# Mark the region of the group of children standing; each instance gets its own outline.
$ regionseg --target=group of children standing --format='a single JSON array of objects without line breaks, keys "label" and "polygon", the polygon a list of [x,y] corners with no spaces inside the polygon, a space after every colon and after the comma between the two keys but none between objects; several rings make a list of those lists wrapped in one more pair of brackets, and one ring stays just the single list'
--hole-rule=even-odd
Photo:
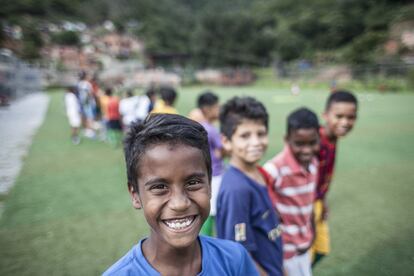
[{"label": "group of children standing", "polygon": [[[293,111],[288,117],[283,150],[262,167],[258,165],[266,151],[268,144],[269,117],[264,104],[251,97],[233,97],[219,108],[218,96],[211,92],[202,93],[198,100],[198,107],[202,114],[200,124],[180,115],[160,114],[149,116],[142,122],[133,123],[125,141],[125,155],[129,189],[134,207],[143,211],[150,228],[149,236],[140,241],[135,247],[103,274],[108,275],[295,275],[312,275],[312,262],[316,263],[329,252],[328,210],[326,196],[332,178],[335,162],[337,140],[350,132],[357,117],[357,100],[351,92],[338,91],[329,95],[323,115],[326,125],[320,126],[316,113],[305,107]],[[224,167],[223,159],[227,155],[229,159],[228,168]],[[220,125],[220,133],[213,123],[218,118]],[[214,230],[218,239],[199,234],[213,235]]]},{"label": "group of children standing", "polygon": [[128,90],[122,98],[115,94],[112,88],[108,87],[102,90],[99,86],[96,78],[89,79],[86,73],[82,72],[78,83],[68,88],[65,95],[65,106],[69,124],[71,127],[71,138],[73,144],[79,144],[82,136],[93,139],[99,138],[106,141],[115,146],[120,144],[122,135],[127,132],[132,122],[137,121],[143,121],[149,113],[165,113],[178,114],[173,106],[177,95],[176,91],[172,88],[168,87],[162,87],[158,89],[152,87],[148,88],[144,95],[134,95],[132,90]]}]

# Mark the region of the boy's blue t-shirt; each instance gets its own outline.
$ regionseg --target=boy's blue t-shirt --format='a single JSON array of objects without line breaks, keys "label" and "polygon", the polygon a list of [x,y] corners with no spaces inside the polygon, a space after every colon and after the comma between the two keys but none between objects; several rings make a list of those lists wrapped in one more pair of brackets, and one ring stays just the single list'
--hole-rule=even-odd
[{"label": "boy's blue t-shirt", "polygon": [[[240,245],[230,241],[217,239],[204,236],[199,236],[202,255],[202,271],[197,275],[258,275],[255,265],[246,250]],[[141,246],[143,241],[142,239],[138,244],[133,247],[129,252],[102,274],[105,276],[108,275],[140,275],[157,276],[162,275],[152,267],[144,257]]]},{"label": "boy's blue t-shirt", "polygon": [[224,173],[217,201],[217,213],[216,217],[217,233],[217,237],[236,241],[242,244],[250,253],[256,262],[260,264],[267,272],[270,275],[283,275],[283,269],[282,265],[283,259],[282,243],[280,235],[281,231],[279,220],[270,200],[266,187],[257,183],[235,167],[230,166],[228,170]]}]

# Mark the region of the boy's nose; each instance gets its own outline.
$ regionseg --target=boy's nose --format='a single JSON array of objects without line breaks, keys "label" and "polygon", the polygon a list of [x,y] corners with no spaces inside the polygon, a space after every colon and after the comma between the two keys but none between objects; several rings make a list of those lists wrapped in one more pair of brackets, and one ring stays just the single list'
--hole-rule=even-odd
[{"label": "boy's nose", "polygon": [[350,120],[346,118],[344,118],[340,121],[341,125],[346,126],[348,126],[350,124]]},{"label": "boy's nose", "polygon": [[260,144],[261,141],[259,136],[257,135],[252,135],[251,139],[251,143],[254,145]]},{"label": "boy's nose", "polygon": [[187,195],[185,193],[181,192],[176,192],[171,195],[169,202],[169,204],[170,208],[175,211],[183,211],[187,209],[190,206],[191,202]]},{"label": "boy's nose", "polygon": [[302,153],[305,154],[309,154],[313,153],[312,147],[310,146],[304,146],[302,149]]}]

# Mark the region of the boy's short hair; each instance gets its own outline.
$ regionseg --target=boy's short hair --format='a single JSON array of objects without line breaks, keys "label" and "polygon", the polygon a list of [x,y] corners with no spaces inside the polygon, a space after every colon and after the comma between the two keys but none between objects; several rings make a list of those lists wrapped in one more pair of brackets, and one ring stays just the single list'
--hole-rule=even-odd
[{"label": "boy's short hair", "polygon": [[73,93],[77,93],[77,89],[78,90],[76,85],[70,85],[66,87],[67,91]]},{"label": "boy's short hair", "polygon": [[332,105],[332,104],[340,102],[352,103],[355,104],[356,108],[358,106],[358,102],[356,97],[350,92],[345,90],[338,90],[330,95],[327,100],[325,108],[325,111],[328,111]]},{"label": "boy's short hair", "polygon": [[221,132],[230,140],[236,130],[238,125],[245,119],[250,120],[261,121],[265,126],[268,130],[268,114],[263,104],[252,97],[238,97],[236,96],[226,102],[221,108],[219,117],[220,123],[220,128]]},{"label": "boy's short hair", "polygon": [[105,95],[108,96],[112,96],[113,93],[112,88],[109,87],[105,89]]},{"label": "boy's short hair", "polygon": [[174,88],[170,87],[161,87],[160,90],[160,94],[161,98],[165,103],[169,105],[173,105],[177,96],[177,93]]},{"label": "boy's short hair", "polygon": [[287,135],[289,135],[293,130],[304,129],[314,129],[319,130],[319,122],[317,116],[314,112],[309,109],[305,107],[301,107],[291,112],[287,118]]},{"label": "boy's short hair", "polygon": [[161,144],[177,144],[190,146],[201,150],[205,161],[209,180],[211,181],[212,169],[207,134],[203,126],[198,123],[183,116],[174,114],[151,114],[142,122],[133,122],[127,135],[124,141],[124,150],[127,172],[128,186],[132,186],[137,193],[138,191],[138,184],[137,180],[139,175],[139,164],[146,150],[153,146]]},{"label": "boy's short hair", "polygon": [[150,98],[155,95],[156,95],[156,89],[153,87],[151,87],[147,89],[145,93],[148,98]]},{"label": "boy's short hair", "polygon": [[218,103],[219,99],[217,95],[210,91],[205,91],[198,97],[197,104],[198,108],[200,108],[200,109],[206,106],[212,106]]}]

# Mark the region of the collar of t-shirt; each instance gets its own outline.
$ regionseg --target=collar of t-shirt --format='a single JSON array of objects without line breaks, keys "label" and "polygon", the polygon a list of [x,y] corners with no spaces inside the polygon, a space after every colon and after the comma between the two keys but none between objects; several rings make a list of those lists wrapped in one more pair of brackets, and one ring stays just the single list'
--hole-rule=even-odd
[{"label": "collar of t-shirt", "polygon": [[[151,273],[150,275],[161,275],[156,269],[152,267],[152,265],[148,262],[143,253],[142,248],[142,246],[143,242],[148,238],[143,238],[145,239],[140,240],[136,248],[135,252],[137,260],[141,260],[140,263],[145,267],[145,271],[147,271]],[[203,244],[199,236],[197,239],[199,243],[201,249],[202,267],[202,268],[201,272],[197,274],[199,276],[204,275],[208,275],[208,269],[207,260],[209,259],[208,255],[208,251],[204,247],[203,249]]]}]

